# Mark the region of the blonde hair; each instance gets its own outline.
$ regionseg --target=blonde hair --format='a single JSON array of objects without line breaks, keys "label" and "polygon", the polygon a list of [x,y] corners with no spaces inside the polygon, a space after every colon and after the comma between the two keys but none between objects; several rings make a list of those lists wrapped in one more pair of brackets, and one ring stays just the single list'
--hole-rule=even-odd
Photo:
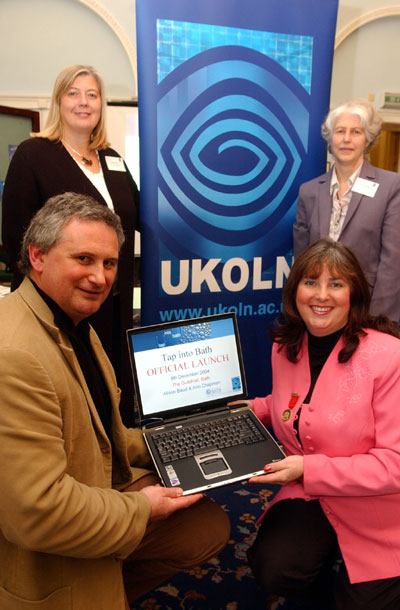
[{"label": "blonde hair", "polygon": [[369,152],[381,134],[382,120],[378,112],[368,100],[364,99],[356,99],[342,103],[331,110],[328,114],[322,126],[321,131],[323,138],[327,141],[329,153],[331,150],[331,144],[334,126],[340,115],[345,112],[359,116],[361,125],[365,132],[366,139],[368,144],[365,149],[365,153]]},{"label": "blonde hair", "polygon": [[103,80],[95,69],[91,66],[77,65],[73,65],[67,67],[61,71],[56,80],[54,86],[47,121],[44,129],[39,132],[33,132],[29,135],[33,137],[41,137],[46,138],[52,141],[60,141],[62,138],[63,125],[60,110],[60,102],[61,98],[68,90],[77,77],[81,75],[90,75],[95,79],[99,90],[101,101],[101,109],[100,118],[98,123],[91,134],[89,148],[90,150],[106,148],[109,144],[107,137],[105,123],[105,110],[106,104],[105,100]]}]

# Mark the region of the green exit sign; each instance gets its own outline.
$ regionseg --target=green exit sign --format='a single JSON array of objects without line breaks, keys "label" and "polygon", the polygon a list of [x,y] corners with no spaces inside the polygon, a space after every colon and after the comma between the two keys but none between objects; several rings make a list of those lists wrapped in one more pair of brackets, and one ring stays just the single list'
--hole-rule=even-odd
[{"label": "green exit sign", "polygon": [[395,108],[400,107],[400,93],[385,93],[384,96],[384,107],[391,107]]}]

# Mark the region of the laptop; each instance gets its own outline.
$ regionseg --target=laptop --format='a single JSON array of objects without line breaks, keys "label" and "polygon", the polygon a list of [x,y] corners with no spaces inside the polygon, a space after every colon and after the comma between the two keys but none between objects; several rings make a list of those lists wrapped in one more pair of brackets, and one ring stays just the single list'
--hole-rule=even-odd
[{"label": "laptop", "polygon": [[204,491],[262,474],[265,464],[286,457],[281,448],[246,403],[228,406],[229,402],[245,399],[247,390],[236,315],[232,312],[129,329],[127,333],[132,369],[136,388],[140,423],[146,443],[159,476],[166,487],[181,486],[184,495]]}]

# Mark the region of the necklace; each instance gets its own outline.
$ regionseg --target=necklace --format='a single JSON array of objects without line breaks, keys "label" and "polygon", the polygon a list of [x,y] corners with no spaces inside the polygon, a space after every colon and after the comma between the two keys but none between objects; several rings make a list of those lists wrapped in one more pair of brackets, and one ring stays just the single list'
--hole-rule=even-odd
[{"label": "necklace", "polygon": [[83,165],[92,166],[93,162],[92,160],[87,157],[83,155],[77,151],[70,145],[64,140],[62,140],[62,143],[65,145],[73,152],[82,159],[81,160],[81,161]]}]

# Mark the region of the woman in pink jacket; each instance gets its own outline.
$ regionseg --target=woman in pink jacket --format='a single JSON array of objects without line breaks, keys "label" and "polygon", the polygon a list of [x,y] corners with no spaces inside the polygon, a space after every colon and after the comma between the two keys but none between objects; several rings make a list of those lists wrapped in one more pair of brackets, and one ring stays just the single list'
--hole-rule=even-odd
[{"label": "woman in pink jacket", "polygon": [[265,475],[254,477],[249,481],[283,485],[263,518],[255,543],[248,553],[248,559],[258,581],[268,591],[305,603],[317,603],[318,608],[344,610],[400,610],[400,341],[397,327],[385,317],[376,317],[369,314],[370,295],[366,279],[356,258],[346,246],[329,238],[322,238],[313,243],[295,261],[283,293],[283,317],[272,331],[273,391],[269,396],[252,401],[255,412],[266,426],[272,426],[287,455],[285,460],[265,465]]}]

